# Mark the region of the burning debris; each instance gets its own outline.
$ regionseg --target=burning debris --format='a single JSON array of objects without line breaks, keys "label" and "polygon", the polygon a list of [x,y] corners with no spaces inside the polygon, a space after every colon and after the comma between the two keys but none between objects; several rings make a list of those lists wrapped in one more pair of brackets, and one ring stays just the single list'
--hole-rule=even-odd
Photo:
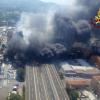
[{"label": "burning debris", "polygon": [[41,56],[54,57],[63,53],[67,51],[66,50],[65,46],[59,43],[54,43],[56,44],[46,44],[44,48],[40,51],[40,54]]}]

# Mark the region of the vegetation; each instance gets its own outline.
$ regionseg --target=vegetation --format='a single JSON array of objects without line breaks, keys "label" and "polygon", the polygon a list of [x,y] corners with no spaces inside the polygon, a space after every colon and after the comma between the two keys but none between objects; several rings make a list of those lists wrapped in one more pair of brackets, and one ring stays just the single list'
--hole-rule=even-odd
[{"label": "vegetation", "polygon": [[25,100],[25,86],[23,84],[22,95],[19,95],[18,91],[17,94],[11,93],[9,94],[6,100]]},{"label": "vegetation", "polygon": [[77,91],[71,91],[69,97],[70,95],[70,99],[73,100],[77,100],[79,97],[79,95]]},{"label": "vegetation", "polygon": [[73,90],[68,86],[70,85],[67,85],[66,88],[66,90],[69,96],[70,100],[77,100],[79,97],[79,93],[77,91]]},{"label": "vegetation", "polygon": [[61,79],[64,79],[63,73],[59,73]]},{"label": "vegetation", "polygon": [[8,96],[7,100],[22,100],[22,98],[19,94],[15,94],[11,93],[9,97]]},{"label": "vegetation", "polygon": [[17,71],[17,80],[20,82],[24,82],[25,80],[25,68],[18,68]]}]

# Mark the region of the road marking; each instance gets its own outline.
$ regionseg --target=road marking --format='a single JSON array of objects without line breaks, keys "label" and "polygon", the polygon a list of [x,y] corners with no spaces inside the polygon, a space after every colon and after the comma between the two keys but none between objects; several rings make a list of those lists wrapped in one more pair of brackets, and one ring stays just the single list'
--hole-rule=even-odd
[{"label": "road marking", "polygon": [[[26,87],[25,96],[25,100],[27,100],[28,95],[27,97],[27,91],[26,93],[27,89],[27,78],[28,77],[26,77],[25,77],[25,89]],[[28,75],[27,74],[27,72],[26,72],[26,76]],[[26,70],[27,71],[27,68],[26,69]]]},{"label": "road marking", "polygon": [[37,84],[37,88],[39,96],[39,100],[41,100],[39,88],[38,76],[37,73],[37,69],[36,67],[36,72]]},{"label": "road marking", "polygon": [[[54,89],[53,93],[55,91],[54,95],[55,94],[56,94],[55,99],[56,100],[60,100],[56,89],[53,81],[52,76],[48,67],[48,64],[46,68],[49,75],[48,75],[52,89],[53,91]],[[50,80],[50,78],[51,78],[51,79]]]},{"label": "road marking", "polygon": [[51,65],[52,72],[54,73],[56,78],[61,90],[63,95],[65,96],[64,99],[65,100],[66,100],[66,96],[67,97],[65,92],[63,91],[62,90],[63,87],[62,87],[60,79],[59,79],[57,71],[54,65]]},{"label": "road marking", "polygon": [[[44,95],[46,100],[50,100],[50,97],[49,97],[49,91],[47,87],[47,84],[46,83],[45,75],[43,74],[43,72],[39,75],[39,69],[37,67],[33,67],[32,70],[33,73],[31,73],[31,68],[29,66],[26,66],[26,82],[25,83],[27,87],[27,88],[28,89],[27,92],[26,92],[27,94],[26,95],[28,96],[26,97],[27,99],[31,100],[31,99],[34,100],[35,99],[35,100],[41,100],[42,99],[42,92],[41,91],[44,90]],[[51,65],[48,65],[46,64],[46,65],[44,65],[45,73],[46,75],[48,80],[48,82],[50,82],[50,83],[48,83],[50,85],[50,89],[52,91],[53,99],[51,99],[51,100],[60,100],[59,94],[58,93],[59,93],[59,91],[57,91],[56,85],[52,74],[54,74],[56,80],[56,78],[59,85],[58,85],[61,88],[63,87],[63,84],[61,83],[60,78],[58,77],[57,70],[56,70],[55,66],[52,65],[52,66]],[[61,90],[62,91],[62,96],[64,96],[65,97],[66,96],[67,97],[67,95],[65,95],[65,91],[64,92]],[[41,85],[39,85],[39,82],[41,82],[42,85],[42,87],[41,87]],[[33,83],[34,87],[32,87],[32,83]],[[33,82],[31,83],[31,81],[34,81],[34,83]],[[34,97],[34,94],[35,94],[35,97]],[[50,68],[52,69],[50,70]],[[52,73],[52,71],[54,72]],[[32,93],[34,93],[33,95]],[[30,76],[33,75],[33,76]],[[66,100],[66,99],[63,99]],[[51,67],[49,68],[49,67]],[[33,78],[34,77],[34,79]],[[40,89],[40,88],[42,88]],[[31,93],[31,92],[33,92]],[[39,79],[40,78],[40,79]],[[28,93],[27,93],[28,92]],[[69,99],[68,100],[69,100]]]},{"label": "road marking", "polygon": [[34,96],[33,95],[34,91],[33,87],[31,87],[32,91],[32,100],[34,100]]},{"label": "road marking", "polygon": [[27,65],[28,69],[27,67],[28,77],[28,82],[29,94],[29,100],[30,100],[30,85],[29,74],[29,67]]},{"label": "road marking", "polygon": [[37,91],[36,87],[36,83],[35,79],[36,81],[35,74],[35,67],[33,65],[33,72],[34,76],[33,74],[34,78],[34,82],[35,88],[36,100],[38,100],[37,97]]},{"label": "road marking", "polygon": [[48,95],[50,99],[51,100],[55,100],[54,92],[53,92],[52,88],[48,74],[46,68],[48,66],[44,65],[43,71],[45,78],[44,76],[47,87]]},{"label": "road marking", "polygon": [[47,90],[44,82],[42,73],[41,72],[42,77],[41,75],[43,86],[45,92],[46,100],[50,100],[48,98]]},{"label": "road marking", "polygon": [[32,100],[33,100],[33,92],[34,92],[32,87]]},{"label": "road marking", "polygon": [[60,86],[63,87],[64,91],[63,89],[62,91],[67,99],[64,100],[69,100],[69,96],[68,96],[67,92],[66,92],[64,87],[65,87],[63,83],[65,83],[61,81],[57,71],[56,68],[56,66],[52,65],[55,67],[53,67],[55,72],[57,75],[57,77],[59,81]]}]

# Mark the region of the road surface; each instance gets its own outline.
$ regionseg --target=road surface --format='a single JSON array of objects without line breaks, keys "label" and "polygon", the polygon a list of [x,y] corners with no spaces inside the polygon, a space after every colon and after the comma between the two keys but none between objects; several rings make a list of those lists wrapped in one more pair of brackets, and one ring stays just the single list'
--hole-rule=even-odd
[{"label": "road surface", "polygon": [[44,64],[45,65],[35,66],[26,66],[26,100],[69,100],[68,96],[66,92],[63,84],[60,79],[56,69],[54,65]]}]

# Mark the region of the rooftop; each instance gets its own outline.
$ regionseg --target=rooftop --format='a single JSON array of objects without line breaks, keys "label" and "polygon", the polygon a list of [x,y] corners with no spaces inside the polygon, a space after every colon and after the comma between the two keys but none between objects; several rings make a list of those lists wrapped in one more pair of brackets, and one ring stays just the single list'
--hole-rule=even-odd
[{"label": "rooftop", "polygon": [[83,66],[79,65],[81,66],[77,65],[79,66],[73,65],[68,64],[70,63],[65,63],[61,65],[63,70],[66,72],[68,72],[69,70],[69,72],[72,71],[72,72],[81,73],[94,74],[100,74],[100,70],[97,68],[90,66],[86,67],[88,66]]},{"label": "rooftop", "polygon": [[91,80],[89,79],[77,78],[66,78],[65,81],[70,85],[75,86],[79,86],[82,85],[80,86],[89,85]]},{"label": "rooftop", "polygon": [[98,81],[100,81],[100,75],[96,76],[93,76],[93,80],[94,79]]}]

